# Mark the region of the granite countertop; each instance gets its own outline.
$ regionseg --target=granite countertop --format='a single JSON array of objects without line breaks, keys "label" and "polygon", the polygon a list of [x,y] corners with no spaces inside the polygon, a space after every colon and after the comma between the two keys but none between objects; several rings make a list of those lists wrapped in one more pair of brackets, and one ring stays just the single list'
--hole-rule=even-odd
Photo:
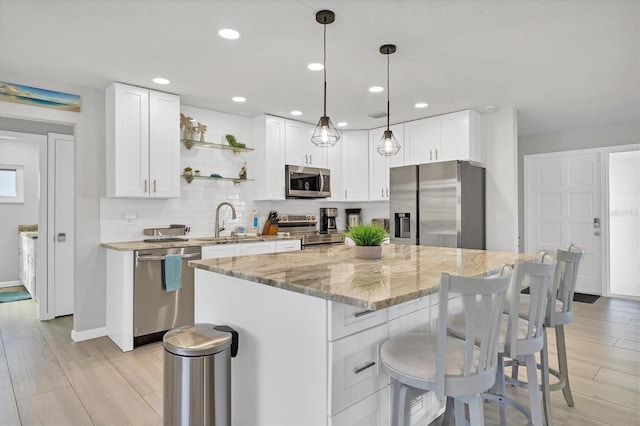
[{"label": "granite countertop", "polygon": [[148,249],[201,246],[206,246],[226,244],[247,243],[254,242],[284,240],[300,240],[301,236],[275,235],[267,235],[263,236],[259,235],[257,236],[245,236],[239,237],[225,236],[216,238],[214,237],[194,237],[179,241],[146,242],[142,241],[103,243],[101,245],[102,247],[118,251],[128,251]]},{"label": "granite countertop", "polygon": [[18,232],[37,232],[38,230],[38,224],[21,224],[23,225],[18,225]]},{"label": "granite countertop", "polygon": [[248,258],[238,257],[190,261],[189,265],[199,269],[218,273],[330,300],[373,310],[381,309],[438,292],[441,272],[470,277],[483,276],[498,271],[503,264],[514,264],[518,259],[533,260],[537,255],[491,251],[391,244],[384,244],[382,258],[378,260],[356,259],[353,255],[353,246],[335,246],[302,251],[255,255]]}]

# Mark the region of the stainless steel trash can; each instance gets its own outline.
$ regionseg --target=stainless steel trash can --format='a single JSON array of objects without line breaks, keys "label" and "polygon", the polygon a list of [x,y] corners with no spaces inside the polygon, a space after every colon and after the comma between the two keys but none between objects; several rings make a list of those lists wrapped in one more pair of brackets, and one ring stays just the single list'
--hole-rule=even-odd
[{"label": "stainless steel trash can", "polygon": [[163,415],[164,425],[231,425],[231,357],[236,355],[238,344],[238,333],[229,327],[202,323],[176,328],[166,333],[163,339],[164,354],[163,397]]}]

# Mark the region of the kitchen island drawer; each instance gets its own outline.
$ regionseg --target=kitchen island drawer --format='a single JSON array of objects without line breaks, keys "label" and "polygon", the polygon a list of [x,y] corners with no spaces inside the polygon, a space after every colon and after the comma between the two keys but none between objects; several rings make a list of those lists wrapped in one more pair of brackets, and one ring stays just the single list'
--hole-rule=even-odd
[{"label": "kitchen island drawer", "polygon": [[329,417],[328,425],[333,426],[356,425],[379,426],[385,426],[390,424],[389,387],[385,387],[374,394],[369,396],[341,412]]},{"label": "kitchen island drawer", "polygon": [[328,318],[329,322],[328,329],[328,340],[333,341],[375,326],[387,322],[387,309],[375,310],[369,310],[351,305],[344,304],[330,301],[328,304]]},{"label": "kitchen island drawer", "polygon": [[386,386],[388,382],[388,377],[379,361],[379,345],[388,338],[388,324],[384,324],[364,331],[334,342],[329,342],[329,386],[328,411],[330,415],[334,415]]}]

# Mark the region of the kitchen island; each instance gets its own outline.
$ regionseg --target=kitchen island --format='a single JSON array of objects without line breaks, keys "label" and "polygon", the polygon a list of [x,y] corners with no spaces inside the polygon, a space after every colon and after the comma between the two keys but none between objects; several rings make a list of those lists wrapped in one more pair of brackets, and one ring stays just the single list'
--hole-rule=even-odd
[{"label": "kitchen island", "polygon": [[[240,333],[239,355],[232,362],[232,424],[292,425],[309,424],[389,424],[389,380],[378,360],[378,346],[391,336],[418,330],[430,332],[437,314],[437,294],[442,272],[465,276],[484,276],[498,271],[503,264],[512,264],[519,259],[531,259],[533,255],[487,251],[389,244],[384,246],[381,260],[354,259],[352,246],[340,246],[306,251],[193,261],[188,264],[196,268],[195,287],[195,321],[230,325]],[[412,402],[413,424],[426,424],[438,415],[442,406],[431,394],[416,396]]]}]

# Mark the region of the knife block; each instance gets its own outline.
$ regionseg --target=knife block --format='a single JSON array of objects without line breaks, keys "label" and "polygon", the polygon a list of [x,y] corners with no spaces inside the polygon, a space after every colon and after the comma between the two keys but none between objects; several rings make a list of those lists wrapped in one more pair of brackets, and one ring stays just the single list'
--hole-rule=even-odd
[{"label": "knife block", "polygon": [[262,233],[262,235],[277,235],[278,231],[278,225],[273,224],[268,220],[266,220],[264,226]]}]

